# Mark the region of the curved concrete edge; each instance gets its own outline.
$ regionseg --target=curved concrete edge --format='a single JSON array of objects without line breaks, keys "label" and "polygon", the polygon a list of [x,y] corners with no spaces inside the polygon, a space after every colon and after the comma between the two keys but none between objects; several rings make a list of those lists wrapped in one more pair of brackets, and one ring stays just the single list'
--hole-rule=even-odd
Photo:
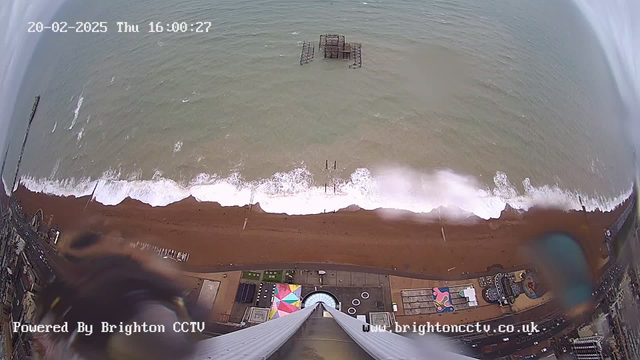
[{"label": "curved concrete edge", "polygon": [[328,306],[323,306],[331,315],[341,328],[364,350],[375,359],[379,360],[396,359],[417,359],[425,357],[418,357],[417,348],[416,344],[412,340],[390,332],[364,332],[363,329],[364,322],[350,316]]},{"label": "curved concrete edge", "polygon": [[254,326],[220,336],[198,342],[196,352],[192,358],[194,360],[203,360],[214,359],[218,360],[229,359],[266,359],[274,353],[287,341],[291,338],[317,307],[317,305],[297,311],[289,315]]},{"label": "curved concrete edge", "polygon": [[331,315],[343,330],[364,350],[372,357],[377,360],[408,359],[468,360],[473,358],[447,351],[446,347],[440,342],[425,338],[425,342],[414,340],[391,332],[391,330],[384,332],[374,332],[372,325],[369,332],[363,332],[363,326],[365,323],[359,320],[332,308],[323,306]]}]

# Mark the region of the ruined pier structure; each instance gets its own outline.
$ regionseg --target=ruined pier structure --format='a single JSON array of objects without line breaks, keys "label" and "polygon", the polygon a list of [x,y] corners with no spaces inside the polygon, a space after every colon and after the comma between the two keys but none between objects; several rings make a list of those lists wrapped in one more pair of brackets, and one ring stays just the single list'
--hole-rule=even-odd
[{"label": "ruined pier structure", "polygon": [[[351,68],[358,68],[362,67],[362,56],[361,43],[347,43],[344,35],[332,34],[325,35],[320,35],[319,42],[319,52],[322,53],[325,59],[337,59],[350,60],[353,62],[348,66]],[[300,61],[301,65],[306,64],[313,60],[315,48],[313,43],[304,40]]]}]

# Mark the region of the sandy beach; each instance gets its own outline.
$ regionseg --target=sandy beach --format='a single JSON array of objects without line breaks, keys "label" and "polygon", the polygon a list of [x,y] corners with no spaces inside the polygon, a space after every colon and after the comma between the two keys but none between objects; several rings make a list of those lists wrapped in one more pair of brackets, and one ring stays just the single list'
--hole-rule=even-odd
[{"label": "sandy beach", "polygon": [[302,262],[347,264],[382,268],[423,275],[465,277],[463,273],[481,273],[497,263],[506,269],[529,265],[531,260],[519,250],[522,245],[542,232],[561,231],[572,234],[584,248],[593,274],[606,262],[606,248],[602,231],[624,210],[624,205],[611,212],[567,212],[556,210],[531,210],[523,214],[505,210],[500,219],[486,220],[474,219],[470,224],[455,224],[438,221],[426,223],[407,218],[390,220],[381,217],[380,212],[359,210],[304,216],[263,213],[258,206],[223,207],[216,203],[201,203],[191,198],[163,207],[153,207],[129,198],[117,206],[107,206],[94,202],[87,204],[89,197],[61,197],[32,192],[21,186],[15,194],[26,212],[33,213],[41,207],[46,223],[53,215],[52,226],[57,226],[64,232],[60,247],[65,248],[64,235],[76,230],[89,229],[117,233],[128,240],[144,242],[190,253],[190,259],[184,268],[192,270],[208,270],[219,266]]}]

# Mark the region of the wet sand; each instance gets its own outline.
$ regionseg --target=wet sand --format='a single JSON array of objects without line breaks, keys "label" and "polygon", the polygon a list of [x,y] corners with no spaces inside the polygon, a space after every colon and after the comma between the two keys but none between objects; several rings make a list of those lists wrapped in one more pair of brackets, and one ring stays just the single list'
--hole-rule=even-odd
[{"label": "wet sand", "polygon": [[427,223],[408,218],[391,220],[383,218],[379,211],[354,210],[315,215],[295,216],[263,213],[258,206],[223,207],[216,203],[201,203],[191,198],[163,207],[153,207],[135,200],[128,199],[114,207],[92,202],[85,208],[90,197],[60,197],[31,192],[21,186],[14,195],[20,200],[25,211],[32,214],[42,207],[46,224],[53,214],[52,226],[58,226],[64,233],[59,247],[65,248],[65,234],[87,228],[118,233],[126,239],[140,241],[190,253],[190,259],[184,268],[195,271],[223,266],[280,263],[328,263],[360,265],[432,276],[465,277],[462,273],[481,273],[497,263],[506,269],[530,265],[530,259],[519,251],[520,247],[540,233],[550,231],[562,231],[573,235],[582,245],[594,276],[605,262],[607,253],[603,232],[620,214],[627,203],[611,212],[585,212],[534,209],[522,214],[507,209],[499,219],[485,221],[476,218],[468,224],[456,224],[439,221]]}]

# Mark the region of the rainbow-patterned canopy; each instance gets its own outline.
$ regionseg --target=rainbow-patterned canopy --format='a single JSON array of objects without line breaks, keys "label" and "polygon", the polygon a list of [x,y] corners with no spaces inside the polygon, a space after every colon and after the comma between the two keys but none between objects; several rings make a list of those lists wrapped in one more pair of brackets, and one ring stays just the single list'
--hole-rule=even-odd
[{"label": "rainbow-patterned canopy", "polygon": [[274,298],[271,307],[269,318],[273,319],[290,314],[301,309],[301,285],[287,284],[277,284],[275,289]]}]

